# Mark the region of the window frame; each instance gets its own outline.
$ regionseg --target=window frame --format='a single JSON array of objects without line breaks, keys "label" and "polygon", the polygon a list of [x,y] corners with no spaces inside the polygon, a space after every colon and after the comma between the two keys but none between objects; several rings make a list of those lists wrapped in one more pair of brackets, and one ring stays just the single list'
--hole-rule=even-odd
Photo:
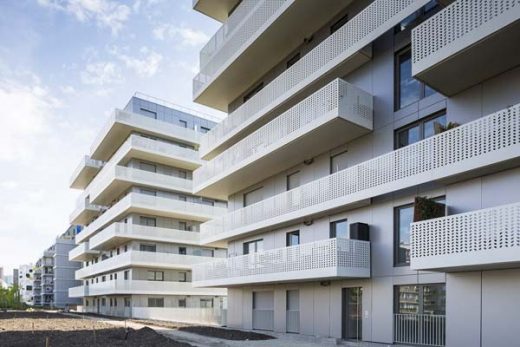
[{"label": "window frame", "polygon": [[[302,171],[298,170],[286,175],[286,192],[299,187],[300,185],[301,187],[301,178],[299,175],[302,173],[300,172]],[[296,187],[290,188],[290,181],[291,177],[297,177],[298,179],[298,184]]]},{"label": "window frame", "polygon": [[[261,239],[257,239],[245,242],[242,245],[243,251],[243,255],[245,255],[257,253],[259,252],[258,247],[258,245],[261,241],[262,246],[262,250],[259,251],[263,251],[263,243],[264,239],[262,237]],[[250,253],[249,250],[249,245],[250,245],[253,244],[255,245],[255,251]],[[247,253],[246,251],[247,248]]]},{"label": "window frame", "polygon": [[[300,230],[295,230],[286,233],[286,247],[296,246],[301,244],[301,239]],[[297,236],[298,238],[298,243],[296,244],[289,244],[290,242],[291,236]]]},{"label": "window frame", "polygon": [[347,238],[349,237],[349,233],[348,226],[349,228],[348,218],[342,218],[344,219],[340,219],[332,221],[329,224],[329,238],[337,238],[337,230],[336,226],[337,224],[345,222],[347,226]]},{"label": "window frame", "polygon": [[256,192],[264,188],[262,186],[251,190],[244,193],[243,194],[242,198],[243,206],[244,207],[250,206],[263,200],[263,198],[256,202],[254,202],[250,204],[246,204],[246,200],[248,195],[252,193]]},{"label": "window frame", "polygon": [[[406,130],[419,126],[419,131],[421,139],[417,142],[427,139],[424,136],[424,125],[428,122],[440,117],[445,116],[447,121],[447,109],[442,109],[431,114],[418,120],[404,126],[394,130],[394,148],[395,150],[409,146],[410,144],[399,148],[399,134]],[[438,134],[432,135],[434,136]]]},{"label": "window frame", "polygon": [[[159,281],[163,282],[164,280],[164,271],[152,270],[147,270],[147,281]],[[150,276],[151,275],[153,276]],[[161,276],[158,276],[159,275]]]},{"label": "window frame", "polygon": [[[155,244],[140,243],[139,246],[139,251],[142,252],[152,252],[156,253],[157,251],[157,245]],[[146,249],[148,246],[151,249],[153,247],[154,251]]]}]

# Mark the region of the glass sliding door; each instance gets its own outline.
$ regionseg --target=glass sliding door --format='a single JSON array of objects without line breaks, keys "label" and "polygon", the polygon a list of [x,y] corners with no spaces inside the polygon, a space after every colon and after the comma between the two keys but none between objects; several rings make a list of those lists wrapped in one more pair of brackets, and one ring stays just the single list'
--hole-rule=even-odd
[{"label": "glass sliding door", "polygon": [[352,288],[343,288],[342,295],[342,322],[343,320],[342,329],[342,337],[345,339],[362,341],[362,320],[363,316],[362,309],[362,287],[354,287]]}]

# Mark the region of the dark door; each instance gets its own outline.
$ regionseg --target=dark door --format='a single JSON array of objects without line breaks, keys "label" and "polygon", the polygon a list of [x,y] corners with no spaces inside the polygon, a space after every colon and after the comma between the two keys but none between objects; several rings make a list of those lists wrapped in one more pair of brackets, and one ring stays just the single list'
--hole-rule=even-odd
[{"label": "dark door", "polygon": [[356,287],[352,288],[344,288],[342,294],[342,312],[343,310],[342,319],[342,334],[344,339],[355,340],[362,340],[362,320],[363,316],[362,309],[362,287]]}]

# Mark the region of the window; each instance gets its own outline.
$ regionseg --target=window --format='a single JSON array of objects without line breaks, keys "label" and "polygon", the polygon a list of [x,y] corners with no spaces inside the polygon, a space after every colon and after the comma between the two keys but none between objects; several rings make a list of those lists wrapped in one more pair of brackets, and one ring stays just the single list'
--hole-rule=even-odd
[{"label": "window", "polygon": [[335,238],[339,237],[344,238],[348,238],[349,236],[347,219],[344,219],[336,221],[330,223],[330,238]]},{"label": "window", "polygon": [[27,291],[30,291],[34,288],[30,285],[27,285],[26,288]]},{"label": "window", "polygon": [[260,240],[257,240],[246,242],[243,244],[243,253],[244,255],[254,253],[259,252],[263,250],[263,239],[258,239]]},{"label": "window", "polygon": [[154,244],[140,244],[140,251],[147,252],[156,252],[156,245]]},{"label": "window", "polygon": [[300,52],[298,52],[287,61],[286,66],[287,70],[289,68],[293,65],[300,60],[301,56]]},{"label": "window", "polygon": [[164,307],[164,298],[148,298],[148,307]]},{"label": "window", "polygon": [[[408,265],[410,262],[410,225],[413,221],[414,209],[414,203],[405,205],[394,208],[394,236],[395,242],[394,249],[394,262],[396,266]],[[433,200],[440,203],[445,203],[445,197],[443,196],[433,199]]]},{"label": "window", "polygon": [[147,280],[150,281],[164,281],[164,272],[162,271],[153,271],[149,270],[148,273]]},{"label": "window", "polygon": [[435,91],[421,82],[413,78],[412,75],[411,52],[410,47],[407,47],[396,55],[396,65],[395,110],[398,110],[415,102],[423,98],[434,94]]},{"label": "window", "polygon": [[128,250],[128,245],[125,245],[124,248],[124,252],[127,252]]},{"label": "window", "polygon": [[142,188],[140,189],[140,193],[147,195],[154,196],[158,195],[156,191]]},{"label": "window", "polygon": [[345,151],[332,156],[331,155],[330,162],[330,173],[332,174],[347,168],[347,151]]},{"label": "window", "polygon": [[155,227],[156,225],[156,218],[150,217],[148,217],[140,216],[139,219],[141,225]]},{"label": "window", "polygon": [[179,275],[179,282],[187,282],[187,273],[185,272],[180,272]]},{"label": "window", "polygon": [[106,298],[102,298],[101,300],[101,304],[102,306],[106,306]]},{"label": "window", "polygon": [[262,187],[256,189],[246,193],[244,193],[243,200],[243,206],[245,207],[253,204],[262,200],[263,196],[262,191]]},{"label": "window", "polygon": [[141,170],[155,173],[157,169],[156,165],[144,162],[139,162],[139,169]]},{"label": "window", "polygon": [[209,132],[210,129],[206,127],[202,126],[200,127],[200,131],[201,133],[205,133]]},{"label": "window", "polygon": [[291,190],[299,186],[300,186],[300,171],[298,171],[286,176],[286,187],[287,191]]},{"label": "window", "polygon": [[425,284],[423,285],[402,285],[394,287],[394,312],[400,314],[418,314],[441,315],[445,315],[445,311],[446,293],[445,284]]},{"label": "window", "polygon": [[213,308],[213,300],[211,299],[202,299],[201,297],[200,302],[200,307],[203,308]]},{"label": "window", "polygon": [[117,273],[115,273],[114,276],[114,280],[117,280]]},{"label": "window", "polygon": [[117,298],[114,298],[114,307],[117,307]]},{"label": "window", "polygon": [[297,231],[288,232],[286,235],[286,246],[292,246],[299,245],[300,243],[300,234],[299,230],[295,230]]},{"label": "window", "polygon": [[124,301],[124,305],[125,307],[129,307],[131,306],[131,302],[130,298],[126,298],[125,296]]},{"label": "window", "polygon": [[111,297],[109,300],[109,306],[112,307],[113,305],[113,301]]},{"label": "window", "polygon": [[182,230],[188,230],[187,227],[187,223],[185,222],[179,222],[179,229]]},{"label": "window", "polygon": [[343,16],[333,24],[331,25],[330,30],[330,34],[332,34],[338,30],[344,25],[348,22],[348,14],[346,14]]},{"label": "window", "polygon": [[113,280],[113,274],[110,274],[109,276],[110,280]]},{"label": "window", "polygon": [[129,280],[129,270],[125,270],[124,273],[124,280]]},{"label": "window", "polygon": [[188,124],[187,121],[183,120],[179,120],[180,126],[186,128],[187,128]]},{"label": "window", "polygon": [[107,276],[103,275],[101,280],[102,282],[106,282],[106,277]]},{"label": "window", "polygon": [[157,119],[157,113],[153,111],[144,108],[140,108],[141,114],[148,117],[155,119]]},{"label": "window", "polygon": [[187,201],[187,197],[183,195],[178,195],[178,200],[186,202],[184,201]]},{"label": "window", "polygon": [[119,255],[120,254],[120,250],[119,246],[116,250],[116,254]]},{"label": "window", "polygon": [[179,247],[179,254],[184,255],[188,254],[187,253],[187,251],[186,247]]},{"label": "window", "polygon": [[244,103],[248,101],[250,99],[261,90],[263,89],[264,85],[264,83],[262,82],[255,87],[248,93],[243,97],[243,101]]},{"label": "window", "polygon": [[178,307],[186,308],[186,299],[182,298],[184,299],[179,299],[178,302]]},{"label": "window", "polygon": [[178,170],[177,175],[178,177],[183,179],[187,179],[187,172],[184,170]]},{"label": "window", "polygon": [[395,145],[396,149],[404,147],[432,136],[437,134],[441,132],[442,127],[446,126],[446,111],[442,111],[431,116],[400,129],[396,130],[396,134]]},{"label": "window", "polygon": [[214,201],[210,199],[205,198],[201,198],[201,203],[205,205],[214,206]]},{"label": "window", "polygon": [[88,308],[89,304],[89,300],[87,300],[89,299],[85,300],[85,304]]}]

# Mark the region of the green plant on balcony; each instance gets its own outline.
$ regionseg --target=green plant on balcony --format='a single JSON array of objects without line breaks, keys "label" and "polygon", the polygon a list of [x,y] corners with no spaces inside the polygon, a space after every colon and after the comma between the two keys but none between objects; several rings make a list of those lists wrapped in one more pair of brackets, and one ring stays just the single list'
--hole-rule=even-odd
[{"label": "green plant on balcony", "polygon": [[414,203],[414,217],[413,221],[416,222],[445,216],[446,205],[438,202],[432,199],[425,197],[416,197]]},{"label": "green plant on balcony", "polygon": [[449,130],[453,129],[459,126],[460,126],[460,124],[456,122],[449,122],[445,125],[438,123],[436,125],[438,124],[438,129],[436,129],[437,132],[435,133],[442,133]]}]

